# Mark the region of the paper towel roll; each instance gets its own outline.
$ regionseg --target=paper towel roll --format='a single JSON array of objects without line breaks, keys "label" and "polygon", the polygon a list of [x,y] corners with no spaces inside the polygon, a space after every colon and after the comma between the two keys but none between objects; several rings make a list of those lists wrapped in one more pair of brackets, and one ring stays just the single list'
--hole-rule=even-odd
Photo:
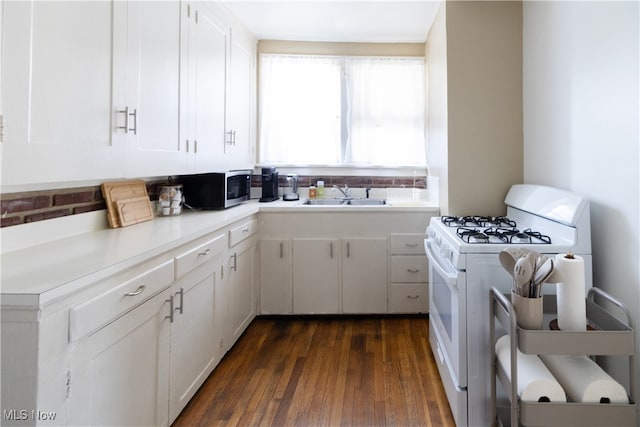
[{"label": "paper towel roll", "polygon": [[569,254],[559,254],[555,256],[555,267],[562,281],[557,284],[557,300],[558,326],[560,330],[573,331],[586,331],[585,278],[584,261],[582,257]]},{"label": "paper towel roll", "polygon": [[628,404],[629,400],[625,388],[607,374],[600,366],[587,356],[546,355],[540,357],[565,390],[570,401],[584,403],[607,403]]},{"label": "paper towel roll", "polygon": [[[546,401],[555,402],[566,402],[566,395],[560,384],[553,376],[549,370],[537,355],[525,354],[517,349],[517,362],[518,368],[517,375],[518,383],[517,388],[521,401],[538,402],[542,402]],[[500,364],[505,371],[509,380],[511,379],[510,366],[511,361],[510,342],[510,338],[507,334],[496,341],[496,355]]]}]

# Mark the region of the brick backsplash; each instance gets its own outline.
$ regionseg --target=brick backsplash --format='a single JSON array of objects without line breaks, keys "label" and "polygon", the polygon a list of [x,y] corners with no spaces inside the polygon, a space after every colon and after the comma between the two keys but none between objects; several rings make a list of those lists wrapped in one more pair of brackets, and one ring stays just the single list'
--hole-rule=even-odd
[{"label": "brick backsplash", "polygon": [[[87,187],[47,190],[27,192],[1,194],[0,226],[4,227],[50,219],[71,215],[106,209],[106,205],[99,185],[92,187]],[[147,182],[147,190],[152,201],[158,198],[156,189],[159,182]]]},{"label": "brick backsplash", "polygon": [[[404,188],[402,187],[426,189],[426,176],[392,176],[388,177],[374,176],[327,176],[325,177],[317,175],[298,175],[298,183],[300,187],[308,187],[311,183],[315,184],[319,180],[323,180],[326,188],[335,185],[347,185],[354,188],[363,188],[367,187],[376,188]],[[255,173],[252,177],[252,187],[261,187],[261,175]],[[279,174],[279,186],[286,186],[286,174]]]},{"label": "brick backsplash", "polygon": [[[1,194],[0,226],[5,227],[71,215],[106,209],[100,186],[88,187],[46,190],[16,193]],[[374,176],[365,177],[357,176],[313,176],[299,175],[299,186],[304,187],[323,179],[326,187],[346,184],[351,187],[356,188],[370,187],[375,188],[404,187],[426,189],[426,176],[417,177],[409,176],[384,177]],[[147,182],[147,190],[151,200],[157,200],[157,187],[167,183],[160,180],[160,182]],[[261,187],[261,174],[253,174],[252,179],[252,187]],[[280,186],[286,185],[286,175],[279,175]]]}]

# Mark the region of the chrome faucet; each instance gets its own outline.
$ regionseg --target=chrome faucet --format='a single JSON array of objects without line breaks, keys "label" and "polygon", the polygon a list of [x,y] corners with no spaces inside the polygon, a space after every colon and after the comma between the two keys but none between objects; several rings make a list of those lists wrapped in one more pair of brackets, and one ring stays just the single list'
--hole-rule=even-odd
[{"label": "chrome faucet", "polygon": [[351,198],[351,190],[345,183],[344,188],[345,189],[341,189],[338,185],[333,185],[333,188],[341,192],[346,200]]}]

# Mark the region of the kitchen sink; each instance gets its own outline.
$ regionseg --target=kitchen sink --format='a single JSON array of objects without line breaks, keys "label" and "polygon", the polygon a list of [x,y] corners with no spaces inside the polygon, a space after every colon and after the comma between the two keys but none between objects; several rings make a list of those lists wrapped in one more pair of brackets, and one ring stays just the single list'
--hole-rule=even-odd
[{"label": "kitchen sink", "polygon": [[320,206],[379,206],[387,204],[385,199],[367,199],[363,198],[353,199],[337,199],[307,199],[302,203],[303,205]]}]

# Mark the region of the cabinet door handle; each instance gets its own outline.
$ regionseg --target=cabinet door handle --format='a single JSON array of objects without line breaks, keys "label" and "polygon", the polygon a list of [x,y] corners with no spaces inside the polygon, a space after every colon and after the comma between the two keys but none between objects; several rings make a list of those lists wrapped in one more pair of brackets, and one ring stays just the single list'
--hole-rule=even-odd
[{"label": "cabinet door handle", "polygon": [[284,258],[284,243],[282,242],[280,242],[280,257],[281,259]]},{"label": "cabinet door handle", "polygon": [[180,306],[174,309],[177,311],[179,311],[180,314],[183,314],[184,293],[184,288],[180,288],[180,290],[176,292],[176,295],[180,294]]},{"label": "cabinet door handle", "polygon": [[198,141],[196,140],[194,140],[194,153],[197,154],[198,150]]},{"label": "cabinet door handle", "polygon": [[170,319],[170,323],[173,323],[174,319],[174,297],[172,294],[167,301],[166,299],[165,302],[169,302],[170,306],[169,316],[165,316],[165,319]]},{"label": "cabinet door handle", "polygon": [[124,114],[125,118],[125,122],[124,126],[117,126],[116,129],[120,129],[124,130],[125,134],[128,133],[129,129],[129,108],[127,105],[124,110],[117,110],[116,112],[120,114]]},{"label": "cabinet door handle", "polygon": [[346,246],[347,252],[346,257],[349,258],[350,256],[350,242],[347,242]]},{"label": "cabinet door handle", "polygon": [[144,285],[140,285],[135,291],[126,293],[125,292],[125,296],[135,296],[139,295],[145,290],[146,286],[146,285],[142,284]]},{"label": "cabinet door handle", "polygon": [[330,258],[333,259],[333,242],[330,242]]},{"label": "cabinet door handle", "polygon": [[198,253],[198,257],[202,256],[206,256],[210,254],[211,253],[211,249],[209,248],[208,247],[205,251]]},{"label": "cabinet door handle", "polygon": [[415,269],[407,268],[407,271],[411,273],[418,273],[420,270],[419,269]]},{"label": "cabinet door handle", "polygon": [[137,135],[137,109],[135,109],[134,108],[133,113],[128,113],[128,115],[133,117],[133,128],[130,128],[127,130],[132,131],[133,131],[134,135]]},{"label": "cabinet door handle", "polygon": [[233,266],[230,267],[230,269],[234,269],[232,270],[237,271],[237,253],[235,253],[230,257],[233,258],[233,262],[234,260]]}]

